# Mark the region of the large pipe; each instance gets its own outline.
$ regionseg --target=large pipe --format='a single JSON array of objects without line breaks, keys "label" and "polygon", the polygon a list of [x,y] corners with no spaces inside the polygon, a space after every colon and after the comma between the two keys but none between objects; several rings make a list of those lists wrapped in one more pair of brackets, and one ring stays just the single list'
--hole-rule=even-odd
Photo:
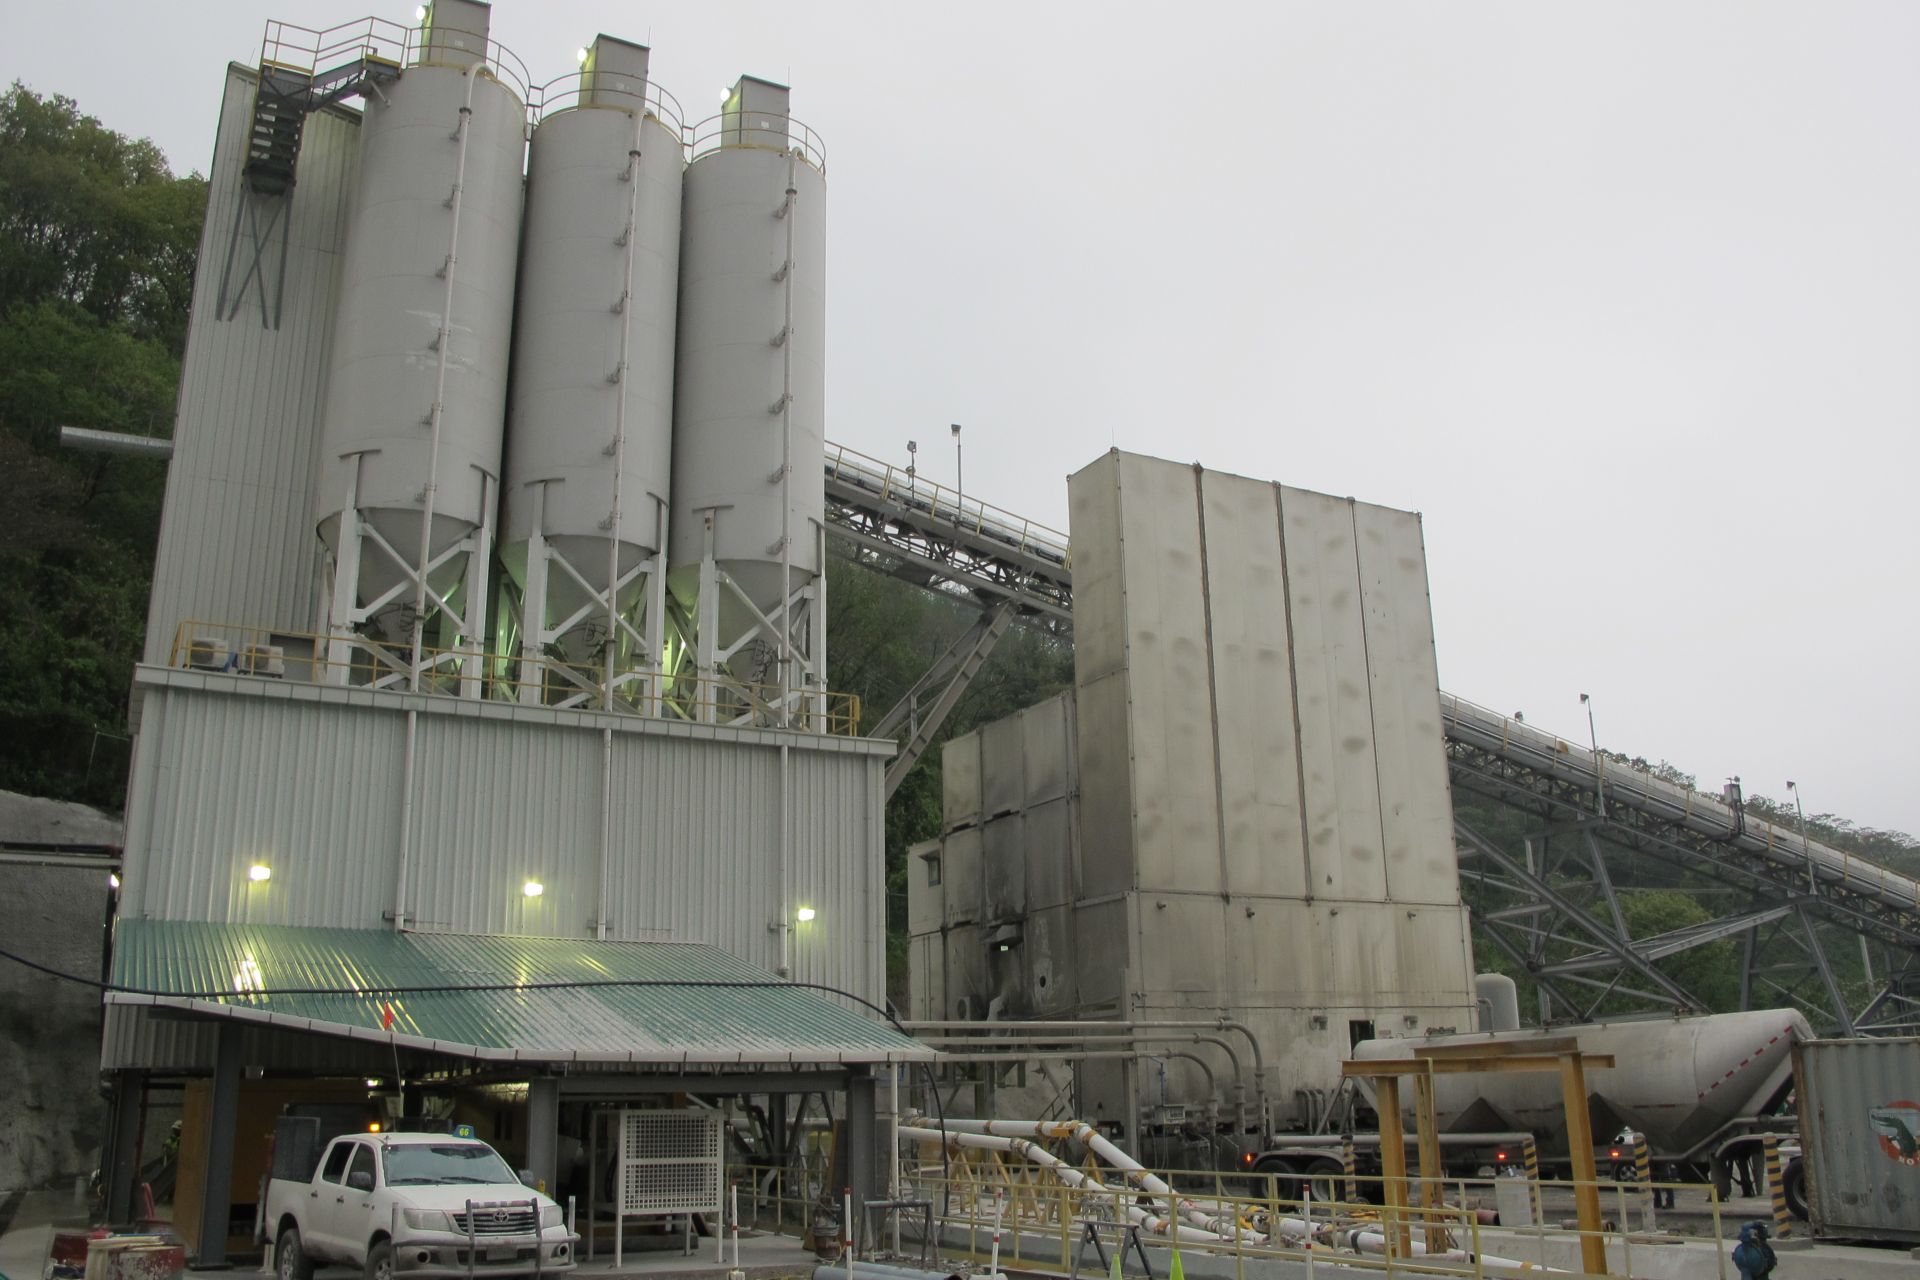
[{"label": "large pipe", "polygon": [[58,427],[60,445],[80,451],[119,454],[165,460],[171,458],[174,445],[170,438],[140,436],[135,434],[65,426]]},{"label": "large pipe", "polygon": [[[1074,1138],[1119,1171],[1136,1189],[1172,1202],[1182,1217],[1195,1225],[1180,1227],[1129,1202],[1123,1205],[1130,1220],[1147,1232],[1191,1243],[1224,1243],[1240,1238],[1270,1245],[1275,1237],[1313,1249],[1316,1224],[1296,1217],[1269,1218],[1269,1233],[1264,1237],[1218,1215],[1208,1216],[1201,1205],[1186,1199],[1083,1122],[993,1121],[948,1119],[940,1129],[903,1125],[900,1136],[910,1140],[943,1142],[956,1146],[1005,1151],[1022,1156],[1076,1189],[1125,1197],[1126,1188],[1115,1188],[1071,1166],[1025,1137],[1013,1136],[1015,1131],[1031,1133],[1037,1137]],[[1348,1231],[1345,1241],[1354,1252],[1385,1253],[1388,1237],[1376,1227]],[[1540,1264],[1479,1253],[1476,1260],[1482,1265],[1524,1271],[1556,1272]],[[1451,1261],[1474,1263],[1477,1254],[1467,1249],[1453,1249],[1431,1255]],[[1428,1255],[1423,1242],[1412,1241],[1414,1256]]]},{"label": "large pipe", "polygon": [[1206,1076],[1209,1092],[1209,1112],[1213,1109],[1212,1097],[1217,1091],[1216,1076],[1210,1065],[1198,1054],[1180,1050],[1169,1050],[1158,1053],[1142,1048],[1105,1050],[1078,1050],[1042,1053],[998,1052],[951,1052],[942,1048],[940,1061],[989,1063],[1027,1062],[1037,1057],[1062,1058],[1070,1061],[1091,1060],[1135,1059],[1148,1056],[1161,1056],[1193,1061]]},{"label": "large pipe", "polygon": [[[1254,1064],[1254,1103],[1262,1133],[1271,1129],[1267,1108],[1264,1058],[1258,1039],[1245,1024],[1222,1017],[1212,1020],[1075,1021],[1071,1020],[1045,1020],[997,1022],[958,1020],[910,1021],[902,1024],[909,1033],[933,1043],[942,1038],[922,1036],[921,1031],[970,1031],[1014,1039],[1023,1033],[1064,1032],[1080,1039],[1138,1036],[1140,1032],[1212,1030],[1233,1031],[1245,1037],[1252,1048]],[[1238,1057],[1224,1041],[1211,1038],[1207,1041],[1219,1045],[1233,1064],[1239,1095],[1236,1099],[1236,1110],[1245,1108],[1245,1077]],[[1244,1129],[1244,1115],[1236,1115],[1240,1127]]]}]

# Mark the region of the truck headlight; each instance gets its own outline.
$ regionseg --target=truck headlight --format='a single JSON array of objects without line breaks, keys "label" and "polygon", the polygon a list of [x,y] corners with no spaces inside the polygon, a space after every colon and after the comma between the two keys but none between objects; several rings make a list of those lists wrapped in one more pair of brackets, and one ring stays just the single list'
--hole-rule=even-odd
[{"label": "truck headlight", "polygon": [[402,1215],[405,1222],[409,1227],[418,1230],[449,1232],[455,1230],[450,1215],[447,1211],[424,1209],[403,1209]]},{"label": "truck headlight", "polygon": [[564,1223],[564,1212],[557,1204],[543,1207],[540,1216],[540,1225],[542,1230],[562,1227]]}]

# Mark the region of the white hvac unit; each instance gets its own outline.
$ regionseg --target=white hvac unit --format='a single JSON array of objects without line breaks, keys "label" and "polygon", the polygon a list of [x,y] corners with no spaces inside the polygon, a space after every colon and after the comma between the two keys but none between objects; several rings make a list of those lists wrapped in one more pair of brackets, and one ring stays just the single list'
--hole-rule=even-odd
[{"label": "white hvac unit", "polygon": [[[723,1210],[722,1117],[720,1111],[656,1110],[622,1110],[619,1119],[619,1153],[616,1216],[615,1270],[621,1266],[621,1246],[625,1217],[686,1217],[686,1252],[691,1252],[692,1214],[714,1214],[717,1223]],[[724,1234],[716,1229],[716,1244]]]},{"label": "white hvac unit", "polygon": [[241,654],[240,669],[248,674],[272,678],[284,678],[286,674],[285,651],[280,645],[248,645]]},{"label": "white hvac unit", "polygon": [[203,635],[193,637],[188,648],[188,667],[197,670],[222,671],[231,670],[233,658],[231,646],[224,638]]}]

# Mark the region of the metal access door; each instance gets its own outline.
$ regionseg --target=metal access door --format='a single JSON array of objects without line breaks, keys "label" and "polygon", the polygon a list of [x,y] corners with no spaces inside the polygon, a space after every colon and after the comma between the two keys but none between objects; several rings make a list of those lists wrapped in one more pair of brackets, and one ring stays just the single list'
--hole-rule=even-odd
[{"label": "metal access door", "polygon": [[723,1115],[714,1111],[649,1109],[618,1112],[618,1183],[615,1208],[616,1226],[615,1266],[620,1266],[625,1217],[713,1214],[720,1221],[723,1187]]}]

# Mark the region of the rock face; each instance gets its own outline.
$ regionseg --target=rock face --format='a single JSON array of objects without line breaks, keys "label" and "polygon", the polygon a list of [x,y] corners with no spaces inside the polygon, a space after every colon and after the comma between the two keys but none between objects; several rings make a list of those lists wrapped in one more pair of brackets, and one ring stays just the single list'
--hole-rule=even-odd
[{"label": "rock face", "polygon": [[[92,988],[56,979],[9,962],[0,962],[0,1077],[12,1091],[11,1105],[0,1106],[0,1198],[16,1191],[68,1185],[75,1176],[90,1173],[97,1162],[107,1113],[97,1086],[101,1016],[100,994]],[[68,973],[97,978],[102,969],[111,891],[104,869],[17,865],[7,867],[0,902],[0,945],[31,960]],[[0,792],[0,839],[9,843],[120,844],[123,825],[118,818],[86,806]]]}]

